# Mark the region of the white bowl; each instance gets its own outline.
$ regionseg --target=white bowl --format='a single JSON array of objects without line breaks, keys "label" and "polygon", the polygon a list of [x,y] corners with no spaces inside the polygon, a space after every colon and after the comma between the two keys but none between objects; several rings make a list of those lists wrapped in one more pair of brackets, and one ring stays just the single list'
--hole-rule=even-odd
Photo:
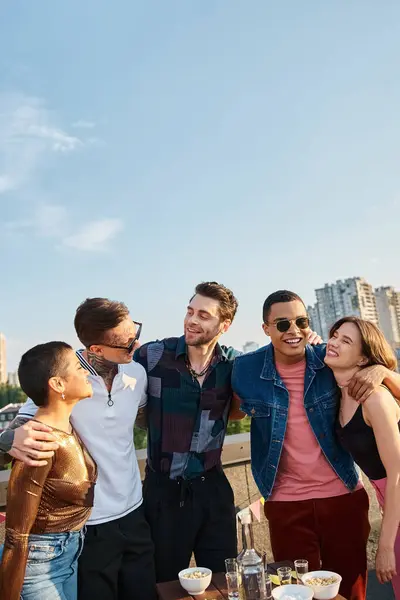
[{"label": "white bowl", "polygon": [[339,592],[340,585],[343,578],[338,574],[334,572],[321,570],[307,573],[302,576],[302,581],[306,586],[308,581],[312,578],[318,577],[322,577],[326,578],[331,577],[336,577],[336,582],[332,584],[325,586],[309,586],[314,592],[314,596],[315,600],[331,600],[335,599]]},{"label": "white bowl", "polygon": [[[188,568],[181,571],[178,576],[181,586],[188,592],[193,595],[199,595],[205,592],[205,591],[209,586],[211,582],[212,575],[212,571],[208,568],[196,567],[194,568]],[[204,573],[203,577],[197,579],[193,579],[184,577],[191,573],[200,572]]]},{"label": "white bowl", "polygon": [[286,596],[291,596],[295,598],[299,597],[305,600],[312,600],[313,596],[313,590],[309,587],[293,584],[286,585],[280,586],[272,590],[272,595],[274,600],[278,600],[282,599]]}]

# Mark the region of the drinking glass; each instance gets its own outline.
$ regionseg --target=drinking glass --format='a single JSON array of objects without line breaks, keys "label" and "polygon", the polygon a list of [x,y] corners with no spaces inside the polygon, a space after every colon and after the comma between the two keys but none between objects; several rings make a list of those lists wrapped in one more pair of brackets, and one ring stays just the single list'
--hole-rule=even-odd
[{"label": "drinking glass", "polygon": [[282,566],[284,567],[279,567],[277,570],[278,578],[279,576],[280,585],[286,585],[291,584],[291,567],[290,567]]},{"label": "drinking glass", "polygon": [[238,600],[239,596],[238,573],[238,567],[237,560],[234,558],[225,560],[226,572],[226,578],[228,593],[228,600]]},{"label": "drinking glass", "polygon": [[265,576],[266,586],[266,600],[273,600],[272,591],[272,582],[269,575],[266,572]]},{"label": "drinking glass", "polygon": [[303,575],[304,575],[309,572],[308,571],[308,561],[304,559],[299,559],[294,561],[294,563],[297,576],[297,583],[299,584],[303,584],[302,579]]},{"label": "drinking glass", "polygon": [[239,599],[239,595],[238,576],[237,572],[228,572],[225,574],[227,585],[228,595],[228,599],[231,600],[237,600]]},{"label": "drinking glass", "polygon": [[236,558],[227,558],[229,559],[225,559],[226,574],[227,573],[237,573],[238,566]]}]

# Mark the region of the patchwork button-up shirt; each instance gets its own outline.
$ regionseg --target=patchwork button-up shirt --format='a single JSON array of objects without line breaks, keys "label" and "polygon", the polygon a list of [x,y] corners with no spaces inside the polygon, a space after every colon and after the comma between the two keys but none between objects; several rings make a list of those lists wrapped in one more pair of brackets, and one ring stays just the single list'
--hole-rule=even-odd
[{"label": "patchwork button-up shirt", "polygon": [[221,464],[221,455],[232,397],[231,375],[234,358],[241,353],[231,348],[216,346],[216,351],[208,372],[201,386],[190,374],[186,364],[186,345],[184,337],[166,339],[145,344],[136,351],[134,359],[144,367],[148,376],[148,417],[148,469],[168,475],[172,480],[180,477],[191,479]]}]

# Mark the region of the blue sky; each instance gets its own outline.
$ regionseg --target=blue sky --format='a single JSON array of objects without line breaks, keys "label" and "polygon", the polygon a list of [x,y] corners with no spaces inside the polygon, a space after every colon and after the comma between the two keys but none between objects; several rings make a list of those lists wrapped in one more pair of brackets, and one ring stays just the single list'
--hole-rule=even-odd
[{"label": "blue sky", "polygon": [[76,344],[72,323],[76,307],[85,297],[100,295],[126,301],[135,319],[144,321],[143,340],[181,334],[183,313],[194,285],[202,280],[217,279],[233,289],[240,301],[239,315],[224,341],[239,347],[248,340],[262,341],[261,306],[265,296],[281,286],[295,290],[312,303],[315,288],[338,278],[361,275],[375,285],[400,285],[399,255],[400,179],[400,4],[395,0],[337,0],[329,2],[207,0],[127,1],[94,0],[61,2],[39,0],[0,3],[0,247],[2,270],[0,293],[0,329],[8,338],[9,370],[15,369],[20,353],[37,342],[61,338]]}]

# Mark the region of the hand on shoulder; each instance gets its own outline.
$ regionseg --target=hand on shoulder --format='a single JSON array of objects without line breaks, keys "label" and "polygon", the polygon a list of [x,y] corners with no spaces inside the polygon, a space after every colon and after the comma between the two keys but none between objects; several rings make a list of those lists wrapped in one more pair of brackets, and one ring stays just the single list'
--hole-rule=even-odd
[{"label": "hand on shoulder", "polygon": [[13,445],[9,452],[10,456],[23,462],[29,466],[43,466],[47,464],[47,460],[51,458],[59,446],[56,442],[54,436],[51,432],[51,428],[44,424],[37,421],[29,421],[15,429]]}]

